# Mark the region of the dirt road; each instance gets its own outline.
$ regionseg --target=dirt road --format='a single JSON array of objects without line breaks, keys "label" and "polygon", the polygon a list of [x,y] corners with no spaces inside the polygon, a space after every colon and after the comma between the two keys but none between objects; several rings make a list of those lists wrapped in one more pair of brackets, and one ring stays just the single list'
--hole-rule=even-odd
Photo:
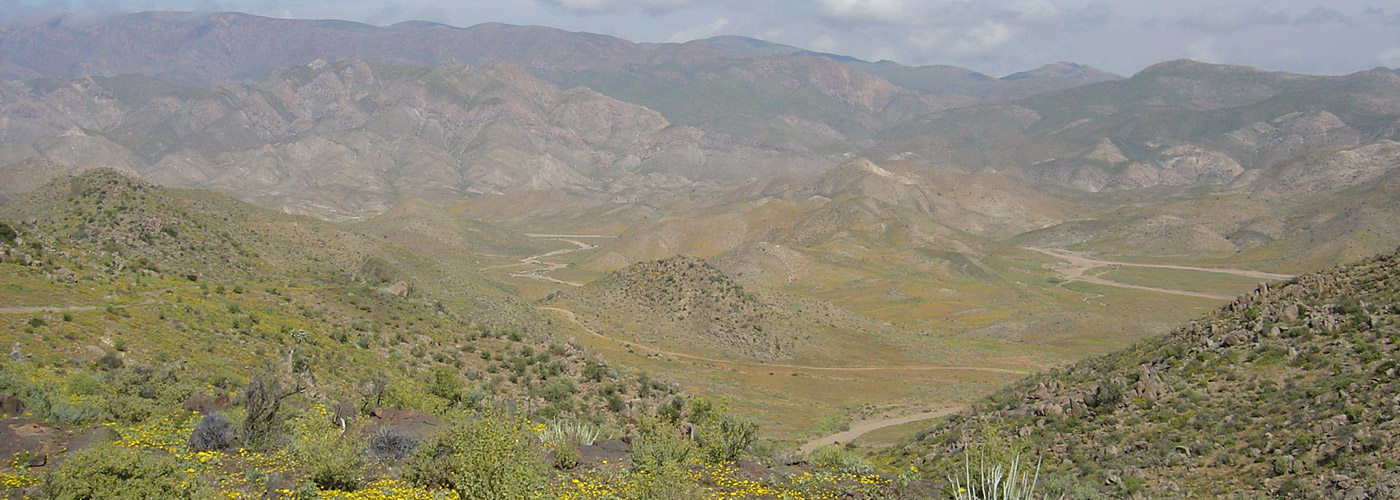
[{"label": "dirt road", "polygon": [[802,453],[808,453],[815,449],[826,445],[847,443],[867,433],[880,429],[913,422],[947,416],[967,408],[966,406],[949,406],[913,414],[881,417],[853,422],[848,430],[826,436],[809,441],[799,446],[798,451]]},{"label": "dirt road", "polygon": [[761,368],[779,368],[823,372],[860,372],[883,371],[975,371],[1019,375],[1027,375],[1035,372],[1030,370],[1020,370],[979,366],[931,365],[893,365],[871,366],[822,366],[749,362],[712,358],[661,349],[630,341],[621,340],[606,336],[582,324],[573,312],[566,309],[551,307],[541,307],[537,309],[556,312],[562,314],[579,328],[592,335],[619,344],[625,344],[633,349],[675,358],[725,365]]},{"label": "dirt road", "polygon": [[573,244],[577,248],[566,248],[523,258],[516,264],[512,264],[482,268],[482,271],[523,265],[538,266],[534,268],[510,273],[509,277],[519,277],[551,282],[574,287],[582,287],[583,283],[564,280],[548,276],[551,272],[566,268],[568,264],[544,261],[545,259],[574,252],[596,248],[596,245],[589,244],[577,240],[584,238],[616,238],[616,235],[585,235],[549,234],[525,234],[531,238],[553,239]]},{"label": "dirt road", "polygon": [[1222,300],[1232,300],[1236,296],[1223,294],[1135,285],[1109,280],[1090,273],[1093,268],[1112,266],[1125,266],[1207,272],[1237,275],[1261,280],[1262,281],[1291,279],[1292,275],[1279,274],[1250,270],[1223,268],[1214,268],[1159,264],[1149,264],[1103,260],[1089,257],[1078,253],[1065,250],[1025,247],[1025,249],[1061,259],[1066,262],[1060,265],[1052,264],[1046,266],[1061,275],[1062,279],[1100,285]]}]

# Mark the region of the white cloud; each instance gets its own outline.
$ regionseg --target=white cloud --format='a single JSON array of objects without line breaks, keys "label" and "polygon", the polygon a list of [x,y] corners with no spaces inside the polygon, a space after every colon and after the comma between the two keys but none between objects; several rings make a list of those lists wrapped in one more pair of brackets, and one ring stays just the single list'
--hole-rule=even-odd
[{"label": "white cloud", "polygon": [[673,42],[685,42],[693,40],[708,38],[722,34],[724,30],[730,23],[728,19],[721,17],[709,23],[690,29],[679,31],[673,34],[668,41]]},{"label": "white cloud", "polygon": [[817,0],[817,4],[823,13],[830,17],[838,20],[859,21],[872,21],[881,23],[898,24],[916,22],[918,17],[912,7],[912,2],[905,0]]},{"label": "white cloud", "polygon": [[1381,65],[1391,68],[1400,68],[1400,46],[1385,49],[1378,53],[1376,57]]},{"label": "white cloud", "polygon": [[917,48],[923,52],[961,59],[973,58],[987,55],[1012,42],[1019,29],[1010,25],[991,21],[986,21],[979,25],[965,28],[934,27],[911,33],[904,38],[904,43]]},{"label": "white cloud", "polygon": [[1280,11],[1273,11],[1258,7],[1225,6],[1208,8],[1188,17],[1183,18],[1177,23],[1182,27],[1218,34],[1229,34],[1248,27],[1259,26],[1273,26],[1289,24],[1293,21],[1288,14]]},{"label": "white cloud", "polygon": [[629,10],[638,10],[655,13],[661,13],[673,11],[691,5],[695,0],[537,0],[546,4],[553,5],[574,12],[595,14],[610,13]]},{"label": "white cloud", "polygon": [[1214,38],[1207,36],[1191,42],[1186,46],[1188,57],[1191,59],[1202,62],[1216,63],[1222,60],[1215,48],[1215,42]]},{"label": "white cloud", "polygon": [[1063,16],[1063,11],[1054,4],[1046,0],[1023,0],[1012,3],[1007,9],[1012,15],[1012,21],[1021,24],[1034,24],[1049,23],[1059,21]]}]

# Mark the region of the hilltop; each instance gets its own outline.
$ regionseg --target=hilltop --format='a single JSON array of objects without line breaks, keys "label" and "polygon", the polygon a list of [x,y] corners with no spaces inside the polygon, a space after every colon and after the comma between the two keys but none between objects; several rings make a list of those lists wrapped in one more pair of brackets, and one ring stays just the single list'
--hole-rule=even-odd
[{"label": "hilltop", "polygon": [[977,447],[988,435],[1025,443],[1049,469],[1081,478],[1109,496],[1135,495],[1149,498],[1278,496],[1282,498],[1388,498],[1396,494],[1400,479],[1394,469],[1400,438],[1394,427],[1397,347],[1400,343],[1400,253],[1391,253],[1280,283],[1264,284],[1219,310],[1165,335],[1112,354],[1083,361],[1028,378],[975,405],[971,411],[922,432],[887,455],[890,460],[923,462],[922,468],[941,471],[961,468],[962,452]]},{"label": "hilltop", "polygon": [[789,356],[799,343],[809,337],[793,324],[793,314],[771,294],[754,293],[702,260],[691,257],[675,257],[633,264],[578,289],[560,294],[545,302],[553,306],[569,308],[606,322],[614,322],[617,328],[633,339],[653,344],[699,347],[741,358],[769,359]]}]

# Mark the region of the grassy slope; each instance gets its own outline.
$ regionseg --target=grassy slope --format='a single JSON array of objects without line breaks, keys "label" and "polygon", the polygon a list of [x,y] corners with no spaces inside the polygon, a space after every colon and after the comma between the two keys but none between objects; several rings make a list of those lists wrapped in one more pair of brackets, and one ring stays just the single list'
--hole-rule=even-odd
[{"label": "grassy slope", "polygon": [[1042,454],[1049,469],[1076,476],[1114,496],[1136,493],[1150,497],[1279,495],[1289,498],[1321,498],[1356,491],[1377,495],[1396,484],[1395,455],[1400,436],[1394,429],[1396,380],[1397,315],[1400,311],[1400,255],[1391,254],[1264,288],[1167,335],[1110,355],[1092,359],[1023,380],[976,405],[973,412],[924,431],[887,455],[890,460],[904,461],[923,456],[925,469],[943,471],[962,466],[959,450],[988,435],[1021,440]]},{"label": "grassy slope", "polygon": [[[6,346],[17,341],[27,367],[59,378],[87,372],[109,382],[117,375],[96,368],[98,358],[115,355],[126,367],[145,366],[178,374],[184,393],[235,391],[249,376],[268,371],[310,381],[313,394],[329,402],[356,400],[366,382],[384,380],[394,387],[396,405],[442,413],[453,405],[427,390],[435,369],[457,374],[464,389],[492,398],[514,397],[547,414],[582,412],[595,414],[606,405],[602,385],[627,385],[615,372],[601,381],[584,380],[580,373],[595,357],[557,340],[535,311],[459,268],[448,274],[389,243],[317,221],[271,213],[216,194],[156,188],[109,171],[95,171],[76,178],[66,178],[0,209],[1,218],[22,221],[20,243],[7,245],[0,273],[5,304],[57,307],[51,311],[13,310],[0,335]],[[574,384],[566,399],[547,391],[559,383]],[[25,267],[25,254],[44,263]],[[400,293],[391,286],[402,281],[407,287]],[[152,409],[172,401],[151,401]]]}]

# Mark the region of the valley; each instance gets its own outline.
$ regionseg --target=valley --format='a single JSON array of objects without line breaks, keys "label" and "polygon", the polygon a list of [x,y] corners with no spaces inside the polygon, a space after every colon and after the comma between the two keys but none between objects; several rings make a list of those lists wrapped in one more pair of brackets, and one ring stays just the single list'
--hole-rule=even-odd
[{"label": "valley", "polygon": [[[1072,499],[1214,497],[1222,484],[1250,495],[1314,499],[1345,487],[1352,500],[1400,495],[1396,463],[1396,248],[1400,246],[1400,70],[1382,67],[1341,75],[1306,75],[1181,59],[1156,63],[1126,77],[1064,62],[999,78],[956,67],[873,62],[736,36],[649,44],[540,26],[401,24],[386,27],[221,13],[141,13],[0,29],[0,345],[12,346],[0,365],[0,435],[21,427],[53,438],[25,442],[0,471],[0,497],[49,496],[86,461],[160,461],[197,498],[479,498],[441,460],[518,453],[502,464],[526,491],[572,499],[829,498],[935,498],[978,448],[1000,460],[1023,452],[1046,464],[1048,494]],[[470,444],[499,438],[503,447],[482,454]]]}]

